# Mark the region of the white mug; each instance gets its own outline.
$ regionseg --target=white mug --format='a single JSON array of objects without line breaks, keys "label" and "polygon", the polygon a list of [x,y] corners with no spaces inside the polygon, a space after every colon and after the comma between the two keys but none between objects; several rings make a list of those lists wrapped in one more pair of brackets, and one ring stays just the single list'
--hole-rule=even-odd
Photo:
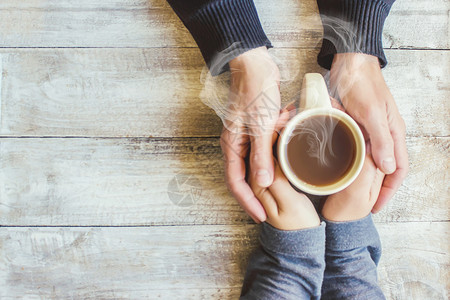
[{"label": "white mug", "polygon": [[[282,170],[292,185],[304,192],[314,195],[328,195],[336,193],[344,189],[354,181],[361,171],[365,157],[365,141],[362,133],[358,125],[349,115],[342,111],[332,107],[325,82],[321,74],[315,73],[309,73],[304,76],[299,109],[299,113],[289,121],[283,130],[278,141],[277,150],[279,162]],[[292,169],[291,165],[288,160],[287,150],[290,139],[293,135],[294,130],[301,130],[302,123],[314,116],[330,116],[340,122],[347,127],[354,142],[352,149],[355,149],[352,161],[344,174],[335,181],[324,185],[317,185],[307,182],[303,179],[298,177]]]}]

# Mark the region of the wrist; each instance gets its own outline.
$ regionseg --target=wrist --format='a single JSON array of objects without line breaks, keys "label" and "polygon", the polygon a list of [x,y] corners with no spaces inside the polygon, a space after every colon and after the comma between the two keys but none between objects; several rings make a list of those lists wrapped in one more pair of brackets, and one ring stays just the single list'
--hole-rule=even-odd
[{"label": "wrist", "polygon": [[261,47],[260,47],[249,50],[241,54],[235,58],[229,61],[230,70],[231,69],[239,69],[244,68],[247,66],[254,64],[260,59],[267,59],[271,60],[270,56],[266,47],[265,46]]},{"label": "wrist", "polygon": [[362,53],[339,53],[334,55],[331,69],[338,70],[345,70],[352,71],[357,70],[361,68],[361,66],[370,66],[376,69],[381,70],[378,57]]},{"label": "wrist", "polygon": [[[368,205],[369,201],[364,201],[361,199],[349,203],[345,201],[344,197],[339,197],[336,195],[331,195],[325,202],[324,206],[322,207],[321,214],[323,218],[330,221],[339,222],[353,221],[361,219],[367,216],[370,212],[373,205],[372,204]],[[348,200],[351,196],[347,196]]]},{"label": "wrist", "polygon": [[[292,202],[287,206],[283,209],[279,209],[275,218],[273,213],[268,216],[267,222],[274,227],[280,230],[289,231],[295,230],[299,230],[311,228],[319,226],[321,222],[320,218],[314,206],[310,200],[304,195],[299,194],[298,197],[291,198]],[[285,197],[292,197],[290,194]]]},{"label": "wrist", "polygon": [[279,82],[280,75],[278,67],[271,57],[266,47],[258,47],[250,50],[240,55],[229,62],[232,80],[236,79],[240,80],[242,79],[250,83],[259,83],[274,81]]}]

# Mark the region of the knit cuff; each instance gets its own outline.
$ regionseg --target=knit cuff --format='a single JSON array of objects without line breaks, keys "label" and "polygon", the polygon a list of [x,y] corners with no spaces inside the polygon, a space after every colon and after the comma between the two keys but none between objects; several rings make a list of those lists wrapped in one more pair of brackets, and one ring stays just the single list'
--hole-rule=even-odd
[{"label": "knit cuff", "polygon": [[335,53],[362,53],[372,55],[379,58],[380,66],[383,68],[387,63],[382,44],[382,33],[384,22],[389,13],[391,6],[395,0],[317,0],[324,29],[324,34],[322,46],[318,58],[318,63],[326,69],[330,69],[333,59]]},{"label": "knit cuff", "polygon": [[325,219],[326,227],[326,249],[334,251],[344,251],[376,244],[379,244],[379,236],[372,219],[372,215],[371,214],[359,220],[343,222],[334,222]]},{"label": "knit cuff", "polygon": [[256,8],[252,0],[226,0],[222,1],[215,1],[206,5],[200,9],[188,20],[185,23],[199,47],[212,75],[217,75],[229,69],[228,62],[248,50],[263,46],[270,48],[272,46],[261,25]]},{"label": "knit cuff", "polygon": [[268,250],[277,253],[294,256],[302,256],[306,253],[317,252],[324,252],[325,246],[325,224],[323,221],[319,226],[305,229],[288,231],[284,230],[280,230],[267,223],[262,223],[262,226],[260,234],[260,242],[263,247]]}]

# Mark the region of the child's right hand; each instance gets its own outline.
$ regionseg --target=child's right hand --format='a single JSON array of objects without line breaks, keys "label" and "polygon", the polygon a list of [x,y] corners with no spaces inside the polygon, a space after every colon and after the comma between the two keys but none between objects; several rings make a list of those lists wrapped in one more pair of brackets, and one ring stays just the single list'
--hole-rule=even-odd
[{"label": "child's right hand", "polygon": [[370,152],[370,146],[368,146],[364,164],[362,170],[354,182],[348,187],[342,191],[328,197],[322,209],[321,213],[324,218],[331,221],[348,221],[357,220],[366,217],[372,210],[377,200],[385,175],[376,166]]},{"label": "child's right hand", "polygon": [[292,187],[283,173],[276,159],[274,159],[275,171],[273,184],[266,188],[262,188],[253,181],[250,181],[250,185],[256,197],[262,204],[267,214],[266,222],[276,228],[283,230],[297,230],[307,228],[315,227],[320,225],[320,219],[313,205],[306,195],[298,192]]}]

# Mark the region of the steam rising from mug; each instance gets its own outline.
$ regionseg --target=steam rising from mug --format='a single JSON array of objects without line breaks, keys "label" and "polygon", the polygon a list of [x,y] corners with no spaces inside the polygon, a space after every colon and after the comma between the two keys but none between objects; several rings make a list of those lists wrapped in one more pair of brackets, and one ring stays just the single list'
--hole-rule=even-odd
[{"label": "steam rising from mug", "polygon": [[333,146],[332,139],[337,123],[331,116],[326,116],[323,118],[311,118],[304,121],[294,129],[288,140],[288,144],[293,139],[303,135],[307,136],[306,140],[308,147],[307,153],[311,158],[315,158],[320,166],[330,167],[330,158],[336,156],[333,150]]}]

